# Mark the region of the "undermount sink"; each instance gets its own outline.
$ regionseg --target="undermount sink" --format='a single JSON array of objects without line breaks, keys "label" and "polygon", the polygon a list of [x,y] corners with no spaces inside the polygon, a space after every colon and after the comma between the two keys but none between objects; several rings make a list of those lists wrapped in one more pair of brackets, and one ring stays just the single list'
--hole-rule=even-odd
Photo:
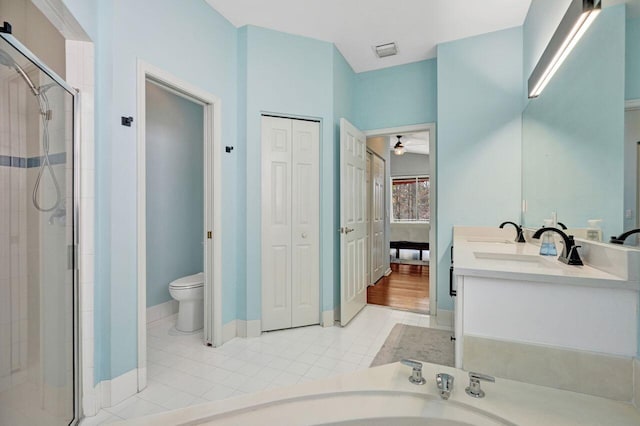
[{"label": "undermount sink", "polygon": [[474,252],[475,257],[478,259],[483,259],[505,261],[517,262],[540,263],[544,260],[541,256],[537,255],[526,254],[504,253],[480,252]]},{"label": "undermount sink", "polygon": [[505,239],[504,238],[480,237],[474,237],[466,239],[468,242],[485,243],[490,243],[509,244],[514,244],[514,241]]}]

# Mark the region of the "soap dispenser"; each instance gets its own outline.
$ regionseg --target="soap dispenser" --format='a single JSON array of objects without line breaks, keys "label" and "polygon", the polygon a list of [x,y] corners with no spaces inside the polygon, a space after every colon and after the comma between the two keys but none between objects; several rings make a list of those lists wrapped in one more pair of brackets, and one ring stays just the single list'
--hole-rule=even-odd
[{"label": "soap dispenser", "polygon": [[[551,232],[545,232],[542,237],[542,241],[540,251],[540,255],[547,256],[557,256],[557,251],[554,238]],[[544,227],[553,227],[553,219],[546,219],[544,222]]]}]

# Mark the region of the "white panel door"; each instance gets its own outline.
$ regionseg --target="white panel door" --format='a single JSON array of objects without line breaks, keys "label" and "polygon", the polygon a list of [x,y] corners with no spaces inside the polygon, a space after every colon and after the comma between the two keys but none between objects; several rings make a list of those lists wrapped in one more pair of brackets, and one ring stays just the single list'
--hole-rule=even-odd
[{"label": "white panel door", "polygon": [[320,323],[319,290],[319,122],[291,120],[293,139],[292,185],[292,326],[296,327]]},{"label": "white panel door", "polygon": [[367,275],[366,280],[367,284],[371,284],[375,281],[371,279],[373,275],[373,259],[372,261],[373,246],[371,237],[372,233],[372,214],[373,206],[372,183],[371,179],[372,171],[372,159],[373,155],[371,152],[367,152],[366,161],[366,181],[367,199],[366,212],[367,210],[366,219],[366,240],[367,254],[366,273]]},{"label": "white panel door", "polygon": [[340,122],[340,177],[341,255],[341,298],[340,317],[341,325],[346,325],[366,304],[366,253],[367,249],[366,230],[366,139],[363,133],[343,118]]},{"label": "white panel door", "polygon": [[374,155],[372,165],[372,244],[373,248],[372,259],[372,282],[378,281],[384,274],[385,259],[384,256],[388,256],[389,250],[385,246],[385,164],[384,160],[376,155]]},{"label": "white panel door", "polygon": [[291,270],[292,260],[291,235],[292,229],[291,225],[292,141],[291,120],[271,117],[262,117],[262,280],[262,330],[271,330],[291,327],[291,295],[292,283]]},{"label": "white panel door", "polygon": [[320,323],[319,254],[319,123],[275,117],[262,117],[262,317],[262,330],[266,331]]}]

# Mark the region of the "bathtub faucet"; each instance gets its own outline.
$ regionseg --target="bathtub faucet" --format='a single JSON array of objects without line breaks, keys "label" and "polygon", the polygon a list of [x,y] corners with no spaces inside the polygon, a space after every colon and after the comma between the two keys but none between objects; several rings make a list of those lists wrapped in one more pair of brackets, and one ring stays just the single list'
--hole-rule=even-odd
[{"label": "bathtub faucet", "polygon": [[440,392],[440,395],[443,400],[448,400],[453,389],[454,377],[448,374],[444,373],[438,373],[436,376],[436,380],[437,386]]},{"label": "bathtub faucet", "polygon": [[484,398],[485,392],[481,389],[480,382],[481,381],[495,382],[495,378],[491,376],[486,375],[474,372],[469,372],[470,384],[465,390],[468,395],[477,398]]},{"label": "bathtub faucet", "polygon": [[418,385],[424,385],[426,382],[422,375],[422,363],[415,361],[407,359],[402,359],[401,362],[403,364],[412,367],[412,375],[407,379],[412,383]]}]

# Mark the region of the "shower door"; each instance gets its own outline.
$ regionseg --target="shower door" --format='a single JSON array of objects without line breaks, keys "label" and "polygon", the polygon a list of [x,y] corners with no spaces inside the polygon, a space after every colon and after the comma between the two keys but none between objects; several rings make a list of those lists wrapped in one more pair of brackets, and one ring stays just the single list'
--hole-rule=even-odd
[{"label": "shower door", "polygon": [[11,35],[0,33],[0,194],[3,198],[0,202],[0,425],[68,425],[77,421],[77,280],[75,256],[75,203],[74,174],[74,115],[76,95],[68,85],[39,61]]}]

